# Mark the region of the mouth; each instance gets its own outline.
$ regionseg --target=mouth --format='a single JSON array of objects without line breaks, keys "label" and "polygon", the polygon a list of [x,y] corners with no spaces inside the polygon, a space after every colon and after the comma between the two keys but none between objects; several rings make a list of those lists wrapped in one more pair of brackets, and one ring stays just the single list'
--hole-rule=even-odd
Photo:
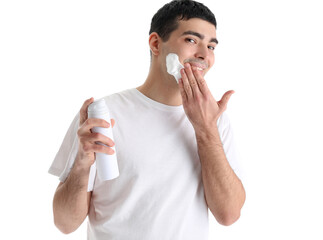
[{"label": "mouth", "polygon": [[197,70],[202,71],[203,71],[208,68],[208,67],[207,63],[202,61],[197,60],[193,60],[189,59],[187,60],[185,60],[184,63],[188,62],[192,67],[196,67]]},{"label": "mouth", "polygon": [[207,67],[204,65],[190,63],[191,67],[194,67],[199,71],[203,72]]}]

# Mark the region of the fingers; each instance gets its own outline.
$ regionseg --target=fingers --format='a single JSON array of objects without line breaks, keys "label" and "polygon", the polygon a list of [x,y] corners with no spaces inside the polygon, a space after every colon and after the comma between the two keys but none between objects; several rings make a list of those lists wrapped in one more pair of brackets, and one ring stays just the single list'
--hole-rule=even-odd
[{"label": "fingers", "polygon": [[223,95],[221,99],[218,103],[220,108],[225,109],[226,109],[228,102],[234,92],[235,91],[231,90],[229,91],[228,91]]},{"label": "fingers", "polygon": [[179,78],[179,88],[181,96],[182,96],[183,104],[185,106],[188,100],[187,97],[187,95],[184,89],[183,78],[183,76],[180,80]]},{"label": "fingers", "polygon": [[110,155],[112,155],[116,152],[110,147],[109,147],[102,145],[96,144],[91,145],[93,146],[93,152],[100,153],[104,153]]},{"label": "fingers", "polygon": [[88,118],[87,110],[89,105],[94,102],[94,98],[91,97],[84,102],[80,110],[80,127],[78,130],[77,134],[79,138],[80,146],[82,152],[87,154],[92,153],[92,154],[96,152],[103,153],[111,155],[114,154],[114,150],[112,148],[115,144],[111,139],[102,134],[94,132],[92,134],[91,129],[95,127],[109,128],[112,124],[112,128],[115,124],[115,120],[111,118],[111,125],[103,119],[93,118]]},{"label": "fingers", "polygon": [[182,86],[187,99],[188,100],[192,98],[193,96],[193,92],[191,87],[190,84],[186,70],[187,70],[187,72],[190,67],[191,66],[187,63],[185,63],[184,66],[186,68],[181,69],[182,83],[183,84]]},{"label": "fingers", "polygon": [[[98,152],[107,154],[111,155],[115,152],[114,151],[111,147],[115,146],[115,144],[112,139],[100,133],[87,131],[86,130],[89,126],[94,124],[94,125],[98,126],[98,122],[103,119],[88,119],[84,124],[85,126],[78,131],[79,140],[81,151],[87,154],[90,153]],[[103,120],[103,123],[108,123]],[[89,122],[88,124],[87,126],[87,122]]]},{"label": "fingers", "polygon": [[80,145],[81,145],[84,152],[87,153],[96,152],[105,153],[110,155],[114,153],[114,151],[111,147],[115,146],[115,143],[109,138],[99,133],[89,133],[89,134],[81,136],[80,139]]},{"label": "fingers", "polygon": [[192,69],[191,65],[189,63],[185,63],[184,65],[185,67],[185,71],[188,81],[187,81],[189,84],[192,91],[193,96],[199,95],[200,92],[198,84],[194,75]]},{"label": "fingers", "polygon": [[92,97],[88,99],[83,103],[83,104],[80,110],[80,126],[83,125],[83,124],[86,120],[88,118],[87,109],[88,111],[88,107],[92,102],[93,104],[94,98]]},{"label": "fingers", "polygon": [[87,141],[83,141],[85,142],[80,142],[80,145],[83,152],[87,154],[90,153],[104,153],[110,155],[114,154],[115,152],[111,147],[107,146],[97,143],[91,143]]},{"label": "fingers", "polygon": [[110,127],[110,124],[106,121],[102,119],[92,118],[88,118],[90,119],[86,119],[82,126],[79,128],[78,133],[79,136],[90,133],[91,132],[90,130],[94,127],[99,127],[106,128]]},{"label": "fingers", "polygon": [[200,71],[195,67],[192,68],[194,76],[196,79],[200,92],[205,96],[207,95],[209,90],[207,86],[206,82]]},{"label": "fingers", "polygon": [[110,147],[113,147],[115,144],[112,140],[111,138],[107,137],[104,135],[100,133],[94,132],[95,133],[91,133],[84,136],[83,137],[85,140],[90,142],[91,143],[101,143]]},{"label": "fingers", "polygon": [[112,127],[113,128],[115,124],[115,120],[114,119],[110,119],[110,120]]},{"label": "fingers", "polygon": [[87,113],[89,105],[95,101],[92,97],[86,100],[80,110],[80,127],[77,132],[79,140],[78,161],[83,163],[89,163],[92,165],[95,158],[95,153],[104,153],[112,156],[116,152],[112,148],[115,144],[111,139],[102,134],[94,132],[92,134],[91,129],[95,127],[109,128],[112,124],[112,128],[115,124],[115,120],[111,118],[111,124],[103,119],[92,118],[88,119],[88,113]]},{"label": "fingers", "polygon": [[187,99],[195,98],[195,100],[199,100],[203,94],[205,97],[208,93],[208,88],[205,80],[201,73],[197,68],[197,67],[192,66],[188,63],[184,63],[185,68],[181,70],[182,80],[180,87],[182,87],[187,97]]}]

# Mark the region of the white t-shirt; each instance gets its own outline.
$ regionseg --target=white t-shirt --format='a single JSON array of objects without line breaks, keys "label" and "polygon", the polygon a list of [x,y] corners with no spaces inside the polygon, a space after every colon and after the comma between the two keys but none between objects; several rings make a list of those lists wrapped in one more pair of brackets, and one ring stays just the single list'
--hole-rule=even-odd
[{"label": "white t-shirt", "polygon": [[[96,175],[96,167],[94,163],[91,169],[89,179],[88,192],[93,190],[88,219],[88,239],[94,240],[197,240],[208,240],[208,209],[205,199],[199,158],[194,130],[186,115],[182,106],[168,106],[155,101],[147,97],[135,88],[105,97],[111,117],[116,120],[113,132],[116,152],[120,175],[115,179],[102,182]],[[77,130],[79,126],[79,114],[77,114],[70,127],[56,156],[48,172],[60,177],[62,183],[67,178],[74,161],[78,147]],[[238,162],[234,145],[232,131],[226,114],[224,112],[218,121],[218,128],[227,158],[235,173],[240,177]]]}]

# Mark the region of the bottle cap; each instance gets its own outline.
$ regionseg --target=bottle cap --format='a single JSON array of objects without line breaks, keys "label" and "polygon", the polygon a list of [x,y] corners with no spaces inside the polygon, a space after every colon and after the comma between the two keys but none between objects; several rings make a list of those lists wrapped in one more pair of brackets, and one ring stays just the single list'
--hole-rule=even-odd
[{"label": "bottle cap", "polygon": [[107,107],[106,103],[104,99],[100,99],[93,102],[93,103],[89,105],[88,110],[88,112],[100,112],[107,111],[108,108]]}]

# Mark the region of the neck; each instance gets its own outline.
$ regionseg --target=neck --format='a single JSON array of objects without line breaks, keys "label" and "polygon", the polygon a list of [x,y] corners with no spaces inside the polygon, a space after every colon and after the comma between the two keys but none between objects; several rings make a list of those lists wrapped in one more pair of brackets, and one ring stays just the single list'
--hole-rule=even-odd
[{"label": "neck", "polygon": [[153,100],[166,105],[174,106],[178,106],[182,105],[182,98],[179,89],[179,87],[174,77],[166,72],[162,72],[159,68],[155,69],[151,68],[147,78],[144,84],[136,88],[138,90],[143,94]]}]

